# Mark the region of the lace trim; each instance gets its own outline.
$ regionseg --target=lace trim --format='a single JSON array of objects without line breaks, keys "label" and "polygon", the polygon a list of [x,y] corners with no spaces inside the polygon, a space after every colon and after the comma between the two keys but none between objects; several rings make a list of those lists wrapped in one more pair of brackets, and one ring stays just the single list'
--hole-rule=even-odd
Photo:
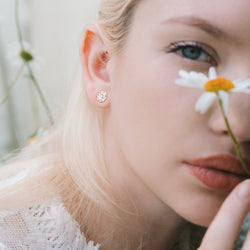
[{"label": "lace trim", "polygon": [[94,245],[94,241],[87,242],[85,236],[81,233],[79,225],[76,221],[75,222],[67,211],[62,203],[54,203],[52,204],[42,204],[11,211],[0,212],[0,249],[3,250],[8,249],[23,250],[34,249],[38,250],[69,249],[98,250],[100,246],[99,244]]}]

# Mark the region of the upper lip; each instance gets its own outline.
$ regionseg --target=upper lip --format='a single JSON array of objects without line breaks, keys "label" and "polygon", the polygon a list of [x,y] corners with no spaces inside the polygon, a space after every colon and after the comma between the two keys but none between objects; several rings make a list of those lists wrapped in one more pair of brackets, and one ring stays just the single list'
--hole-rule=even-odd
[{"label": "upper lip", "polygon": [[[215,155],[207,157],[199,158],[192,160],[186,161],[187,164],[201,167],[210,168],[222,171],[227,172],[238,175],[247,175],[246,172],[238,159],[229,155],[223,154],[218,154],[220,155]],[[244,159],[245,164],[249,169],[250,164],[250,160],[246,159]]]}]

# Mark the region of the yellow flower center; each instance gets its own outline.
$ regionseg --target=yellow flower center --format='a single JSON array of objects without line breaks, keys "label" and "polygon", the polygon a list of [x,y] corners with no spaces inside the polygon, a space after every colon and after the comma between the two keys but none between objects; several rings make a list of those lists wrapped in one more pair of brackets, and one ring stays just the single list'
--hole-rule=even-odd
[{"label": "yellow flower center", "polygon": [[222,91],[227,91],[227,92],[232,89],[236,87],[234,85],[231,81],[221,77],[211,80],[205,83],[204,87],[207,91],[212,92],[218,93],[218,91],[224,90]]},{"label": "yellow flower center", "polygon": [[38,137],[36,136],[31,137],[28,141],[27,144],[30,145],[38,139]]},{"label": "yellow flower center", "polygon": [[22,50],[19,55],[20,55],[20,56],[24,62],[29,62],[33,60],[34,59],[33,55],[29,52],[25,50]]}]

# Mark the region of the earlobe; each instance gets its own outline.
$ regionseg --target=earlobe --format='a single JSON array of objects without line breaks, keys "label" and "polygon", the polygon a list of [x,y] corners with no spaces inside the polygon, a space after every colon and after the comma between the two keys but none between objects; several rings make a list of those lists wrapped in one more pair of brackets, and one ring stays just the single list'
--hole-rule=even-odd
[{"label": "earlobe", "polygon": [[108,63],[108,53],[104,44],[102,37],[102,35],[96,25],[92,24],[86,28],[84,37],[81,45],[80,54],[82,65],[84,72],[86,88],[88,96],[91,102],[95,105],[102,108],[107,107],[109,103],[110,83],[110,79],[107,65]]}]

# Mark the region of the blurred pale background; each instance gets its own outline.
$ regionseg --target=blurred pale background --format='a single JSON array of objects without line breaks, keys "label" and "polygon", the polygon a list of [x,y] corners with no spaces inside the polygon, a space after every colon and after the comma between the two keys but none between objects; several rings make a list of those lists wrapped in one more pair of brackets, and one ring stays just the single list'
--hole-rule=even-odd
[{"label": "blurred pale background", "polygon": [[[43,62],[40,67],[40,70],[36,70],[35,74],[53,113],[60,109],[65,102],[71,89],[71,84],[74,79],[75,73],[79,63],[78,49],[84,27],[88,22],[96,20],[98,10],[99,0],[19,0],[20,16],[20,20],[24,39],[30,43],[37,56],[41,58]],[[11,150],[19,146],[25,145],[29,137],[34,131],[36,127],[48,120],[40,101],[29,79],[23,74],[12,90],[10,97],[6,103],[0,107],[0,157]],[[14,16],[15,0],[0,0],[0,102],[2,99],[7,89],[14,77],[18,68],[12,66],[12,62],[8,57],[8,44],[18,40],[17,35]],[[34,110],[38,106],[37,119],[34,118]]]}]

